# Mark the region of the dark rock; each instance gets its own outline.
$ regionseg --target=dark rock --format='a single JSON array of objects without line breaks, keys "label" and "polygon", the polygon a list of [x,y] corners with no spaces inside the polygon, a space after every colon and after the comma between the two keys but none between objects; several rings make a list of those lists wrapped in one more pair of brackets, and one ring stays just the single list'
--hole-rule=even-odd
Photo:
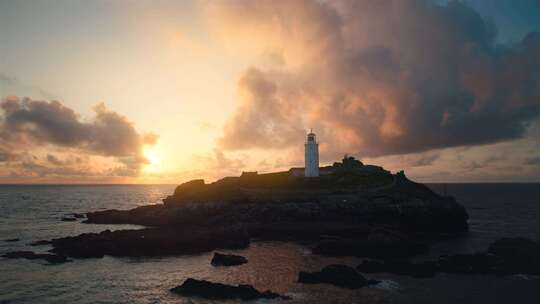
[{"label": "dark rock", "polygon": [[211,282],[203,280],[199,280],[187,278],[182,285],[172,288],[171,291],[184,296],[195,296],[210,299],[218,299],[223,300],[230,299],[253,300],[262,298],[267,299],[273,299],[277,298],[286,299],[291,299],[289,298],[270,291],[260,292],[250,285],[242,285],[234,286]]},{"label": "dark rock", "polygon": [[60,263],[71,262],[71,260],[68,260],[66,256],[54,254],[46,254],[45,260],[52,264],[56,264]]},{"label": "dark rock", "polygon": [[15,259],[22,258],[32,260],[39,259],[43,259],[52,264],[64,263],[69,261],[66,256],[53,254],[37,254],[31,251],[17,251],[13,252],[9,252],[1,256],[3,257],[11,259]]},{"label": "dark rock", "polygon": [[452,273],[465,274],[494,274],[498,272],[498,268],[502,261],[500,258],[494,255],[486,253],[475,253],[473,254],[466,254],[448,255],[442,256],[434,263],[438,272]]},{"label": "dark rock", "polygon": [[488,252],[502,259],[504,263],[501,268],[510,269],[512,272],[519,273],[540,274],[540,242],[536,242],[525,238],[504,238],[498,240],[490,245],[488,249]]},{"label": "dark rock", "polygon": [[68,222],[76,221],[77,219],[73,217],[63,217],[62,216],[61,221],[66,221],[66,222],[70,221]]},{"label": "dark rock", "polygon": [[30,244],[32,246],[36,246],[49,245],[53,243],[49,240],[39,240],[41,241],[37,241]]},{"label": "dark rock", "polygon": [[304,221],[302,222],[281,222],[277,225],[261,224],[250,224],[245,226],[250,236],[257,239],[284,241],[306,241],[313,242],[322,240],[335,240],[343,237],[352,238],[366,238],[371,227],[368,224],[358,223],[328,222],[330,221],[320,222],[310,222]]},{"label": "dark rock", "polygon": [[31,251],[17,251],[13,252],[9,252],[2,255],[2,257],[14,259],[15,258],[33,258],[35,255],[35,253]]},{"label": "dark rock", "polygon": [[387,227],[383,226],[377,226],[370,229],[367,239],[368,241],[379,242],[393,243],[398,242],[406,242],[411,240],[411,236],[401,231],[397,231],[396,228]]},{"label": "dark rock", "polygon": [[[146,226],[152,226],[156,227],[171,226],[178,224],[185,218],[181,215],[185,215],[188,220],[196,215],[172,208],[167,208],[163,205],[149,205],[147,206],[142,206],[129,210],[117,210],[113,209],[109,210],[90,212],[86,214],[87,219],[82,223],[105,224],[132,224]],[[194,220],[201,220],[199,216]]]},{"label": "dark rock", "polygon": [[365,261],[357,267],[357,270],[368,273],[383,272],[416,277],[431,277],[440,272],[462,274],[490,274],[499,275],[522,274],[529,274],[536,275],[540,274],[540,243],[531,240],[520,238],[508,238],[499,240],[490,245],[487,252],[483,252],[471,254],[467,254],[445,255],[436,260],[419,263],[388,261]]},{"label": "dark rock", "polygon": [[105,255],[118,256],[160,256],[201,253],[218,249],[243,249],[249,245],[249,237],[243,228],[227,227],[191,227],[185,230],[177,229],[153,228],[134,230],[122,230],[112,231],[106,230],[100,233],[88,233],[73,237],[68,237],[51,240],[53,247],[52,252],[68,256],[83,258],[101,257]]},{"label": "dark rock", "polygon": [[423,233],[429,236],[448,237],[453,237],[462,235],[468,231],[468,215],[464,207],[456,202],[455,198],[448,196],[441,196],[434,193],[424,184],[416,183],[408,179],[403,172],[396,173],[396,182],[391,191],[394,198],[400,197],[406,201],[393,200],[392,207],[397,209],[393,211],[388,210],[379,216],[385,214],[384,218],[387,223],[391,223],[398,224],[416,232]]},{"label": "dark rock", "polygon": [[206,185],[204,180],[202,179],[195,179],[197,180],[192,180],[184,183],[180,185],[175,189],[174,194],[175,195],[185,195],[191,193],[196,193],[200,191],[204,190]]},{"label": "dark rock", "polygon": [[12,238],[10,239],[5,239],[4,242],[17,242],[21,240],[18,238]]},{"label": "dark rock", "polygon": [[418,278],[430,278],[441,272],[447,273],[464,274],[498,274],[497,267],[500,263],[500,259],[493,255],[482,253],[475,254],[467,254],[449,255],[441,256],[438,260],[430,261],[426,261],[419,263],[414,263],[407,261],[375,261],[371,260],[363,261],[357,268],[358,271],[369,273],[378,273],[382,272],[415,277]]},{"label": "dark rock", "polygon": [[424,243],[412,241],[390,241],[368,240],[350,240],[333,240],[320,242],[312,251],[315,254],[329,256],[352,256],[374,258],[382,259],[411,257],[416,255],[428,253],[429,249],[428,245]]},{"label": "dark rock", "polygon": [[85,217],[85,214],[81,213],[71,213],[70,215],[75,218],[80,219]]},{"label": "dark rock", "polygon": [[405,261],[382,261],[366,260],[361,263],[356,269],[361,272],[368,273],[378,273],[382,272],[387,273],[410,276],[417,278],[430,278],[434,276],[437,272],[437,266],[433,263],[421,263],[417,264]]},{"label": "dark rock", "polygon": [[235,255],[231,255],[218,253],[216,252],[213,257],[210,263],[214,266],[231,266],[240,265],[248,262],[246,258],[242,256]]},{"label": "dark rock", "polygon": [[369,285],[379,283],[373,280],[368,280],[365,278],[353,268],[348,266],[335,264],[324,267],[320,272],[315,272],[311,273],[307,272],[300,272],[299,275],[298,282],[306,284],[318,284],[322,283],[335,285],[341,287],[352,289],[360,288]]}]

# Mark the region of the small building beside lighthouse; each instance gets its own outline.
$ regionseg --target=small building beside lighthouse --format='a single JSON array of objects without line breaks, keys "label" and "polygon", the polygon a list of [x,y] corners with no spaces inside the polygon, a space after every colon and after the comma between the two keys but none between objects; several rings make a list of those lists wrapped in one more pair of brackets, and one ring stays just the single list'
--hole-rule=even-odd
[{"label": "small building beside lighthouse", "polygon": [[305,144],[305,169],[304,173],[305,177],[319,177],[319,161],[318,144],[316,140],[316,135],[311,131],[307,134],[307,138]]},{"label": "small building beside lighthouse", "polygon": [[385,170],[383,167],[365,164],[346,153],[341,162],[335,162],[331,165],[319,167],[319,158],[318,143],[315,135],[311,129],[305,141],[305,167],[294,167],[289,169],[288,173],[290,178],[304,178],[320,177],[324,180],[331,175],[338,176],[344,174],[348,175],[352,174],[360,176],[370,176],[374,174],[390,174],[390,171]]}]

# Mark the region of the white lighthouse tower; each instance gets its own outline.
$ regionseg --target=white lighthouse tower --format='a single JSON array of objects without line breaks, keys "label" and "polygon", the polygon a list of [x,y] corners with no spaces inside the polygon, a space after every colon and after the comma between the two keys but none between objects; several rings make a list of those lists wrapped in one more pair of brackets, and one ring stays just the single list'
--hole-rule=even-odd
[{"label": "white lighthouse tower", "polygon": [[318,145],[315,134],[310,129],[310,133],[307,135],[307,139],[305,145],[305,177],[319,177],[319,162]]}]

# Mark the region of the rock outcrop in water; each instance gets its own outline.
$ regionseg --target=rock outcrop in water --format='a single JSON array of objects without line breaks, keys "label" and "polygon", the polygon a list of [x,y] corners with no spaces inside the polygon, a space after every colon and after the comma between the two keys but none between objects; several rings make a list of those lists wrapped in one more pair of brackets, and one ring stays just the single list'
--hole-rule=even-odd
[{"label": "rock outcrop in water", "polygon": [[61,221],[68,222],[73,222],[78,220],[74,217],[69,217],[65,216],[61,218]]},{"label": "rock outcrop in water", "polygon": [[361,272],[372,273],[383,272],[411,276],[419,278],[427,278],[432,277],[441,272],[447,273],[468,274],[491,274],[500,275],[525,274],[540,275],[540,242],[537,242],[522,238],[505,238],[496,241],[489,246],[487,252],[441,256],[438,260],[416,263],[405,261],[394,261],[390,260],[384,261],[365,261],[356,268]]},{"label": "rock outcrop in water", "polygon": [[385,259],[406,258],[421,254],[426,254],[429,250],[428,244],[424,241],[413,239],[410,235],[383,227],[376,227],[371,229],[365,239],[351,238],[343,238],[336,240],[328,240],[320,242],[317,246],[313,248],[312,253],[327,256],[350,256]]},{"label": "rock outcrop in water", "polygon": [[49,245],[53,242],[50,240],[38,240],[40,241],[33,242],[28,245],[32,246],[40,246]]},{"label": "rock outcrop in water", "polygon": [[211,282],[203,280],[199,280],[188,278],[182,285],[172,288],[171,291],[184,296],[195,296],[210,299],[226,300],[229,299],[254,300],[259,299],[274,299],[279,298],[287,300],[291,298],[269,291],[261,292],[250,285],[242,285],[234,286]]},{"label": "rock outcrop in water", "polygon": [[429,247],[426,243],[415,241],[408,242],[406,241],[391,241],[387,242],[383,241],[377,241],[350,239],[343,240],[336,240],[324,241],[318,244],[312,251],[313,254],[338,257],[343,256],[350,256],[385,259],[398,258],[406,258],[415,256],[420,254],[424,254],[429,251]]},{"label": "rock outcrop in water", "polygon": [[299,275],[298,282],[306,284],[331,284],[340,287],[352,289],[356,289],[362,287],[379,283],[378,281],[373,280],[369,280],[365,278],[353,268],[345,265],[334,264],[325,267],[319,272],[300,272]]},{"label": "rock outcrop in water", "polygon": [[123,230],[111,231],[107,230],[100,233],[88,233],[73,237],[54,239],[50,242],[53,247],[51,251],[57,254],[66,255],[71,257],[84,258],[102,257],[106,255],[117,256],[162,256],[199,253],[219,249],[239,249],[246,248],[250,242],[247,233],[241,227],[230,227],[194,228],[185,229],[163,228],[152,228],[136,230]]},{"label": "rock outcrop in water", "polygon": [[235,266],[247,263],[248,262],[246,258],[242,256],[235,255],[223,254],[216,252],[213,257],[210,263],[214,266]]},{"label": "rock outcrop in water", "polygon": [[9,252],[1,256],[10,259],[20,259],[20,258],[32,260],[43,259],[51,264],[55,264],[64,263],[69,261],[66,256],[62,255],[54,254],[46,254],[48,253],[41,254],[35,253],[31,251],[15,251],[13,252]]},{"label": "rock outcrop in water", "polygon": [[327,256],[332,256],[336,257],[343,256],[352,256],[368,258],[389,259],[414,257],[416,255],[428,253],[429,247],[426,241],[415,239],[403,231],[396,231],[396,228],[384,227],[376,226],[371,229],[365,239],[354,238],[350,237],[346,238],[345,237],[335,240],[326,240],[321,242],[313,248],[312,253]]},{"label": "rock outcrop in water", "polygon": [[488,253],[497,256],[503,260],[503,268],[507,270],[507,272],[533,274],[540,274],[540,242],[531,240],[524,238],[503,238],[491,244],[488,249]]}]

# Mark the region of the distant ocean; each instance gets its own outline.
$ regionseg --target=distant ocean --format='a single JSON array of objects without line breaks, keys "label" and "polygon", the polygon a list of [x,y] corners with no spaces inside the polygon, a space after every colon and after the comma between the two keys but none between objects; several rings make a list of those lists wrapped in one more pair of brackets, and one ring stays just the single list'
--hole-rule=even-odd
[{"label": "distant ocean", "polygon": [[[252,244],[248,249],[232,251],[248,257],[249,263],[237,267],[215,268],[210,265],[211,253],[198,255],[160,258],[128,258],[78,259],[70,263],[50,265],[42,261],[0,259],[0,303],[213,303],[205,300],[184,298],[170,293],[169,289],[182,283],[185,278],[192,277],[233,284],[246,283],[261,289],[268,289],[294,297],[289,303],[486,303],[540,303],[540,277],[519,275],[502,277],[481,275],[475,276],[440,274],[432,279],[416,279],[387,274],[365,275],[384,282],[376,286],[353,291],[325,285],[304,285],[295,283],[300,270],[318,270],[327,264],[340,263],[355,266],[362,260],[357,258],[325,258],[311,255],[308,248],[292,243],[262,242]],[[34,241],[112,229],[136,229],[140,227],[125,225],[96,225],[77,222],[61,222],[61,217],[67,214],[109,209],[127,209],[142,205],[159,203],[161,199],[173,192],[174,185],[108,185],[104,186],[0,186],[0,254],[16,250],[47,251],[49,246],[32,247],[27,245]],[[470,232],[467,237],[438,243],[432,249],[430,255],[437,256],[447,253],[483,251],[497,238],[521,236],[540,240],[540,184],[429,184],[435,192],[451,194],[468,209]],[[6,242],[2,240],[20,238],[19,242]],[[260,301],[267,304],[273,301]]]}]

